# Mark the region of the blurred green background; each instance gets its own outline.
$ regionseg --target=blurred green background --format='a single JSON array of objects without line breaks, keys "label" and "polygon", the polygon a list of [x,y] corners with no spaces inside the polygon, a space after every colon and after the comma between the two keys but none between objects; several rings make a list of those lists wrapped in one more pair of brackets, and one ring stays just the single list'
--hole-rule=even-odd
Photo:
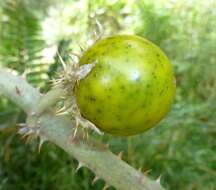
[{"label": "blurred green background", "polygon": [[[86,46],[91,43],[96,28],[95,19],[99,20],[104,28],[104,36],[122,33],[140,35],[154,42],[164,50],[170,59],[174,67],[177,81],[177,93],[175,103],[172,110],[164,120],[156,127],[143,134],[127,138],[119,138],[106,135],[97,138],[110,145],[111,150],[115,153],[123,151],[123,159],[136,168],[143,168],[143,171],[150,170],[148,175],[154,180],[161,175],[161,183],[169,190],[216,190],[216,1],[212,0],[117,0],[61,0],[0,0],[0,67],[8,67],[14,69],[20,74],[25,75],[28,81],[34,86],[45,92],[50,88],[49,80],[55,78],[62,68],[55,52],[59,51],[65,61],[70,60],[69,53],[78,51],[79,44]],[[56,146],[50,143],[46,143],[39,154],[37,150],[37,142],[25,145],[25,140],[16,134],[17,130],[16,123],[25,122],[25,114],[7,99],[0,97],[0,190],[101,190],[104,183],[102,179],[93,186],[91,184],[94,174],[85,167],[75,174],[75,168],[77,161],[70,157]]]}]

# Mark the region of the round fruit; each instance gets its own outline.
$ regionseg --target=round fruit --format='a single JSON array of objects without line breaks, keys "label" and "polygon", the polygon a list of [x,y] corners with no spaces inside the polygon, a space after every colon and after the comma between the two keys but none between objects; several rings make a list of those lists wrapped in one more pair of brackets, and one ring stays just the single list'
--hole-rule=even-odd
[{"label": "round fruit", "polygon": [[176,86],[171,64],[165,54],[155,45],[146,39],[132,35],[116,35],[98,41],[84,53],[80,60],[80,65],[97,62],[95,66],[87,76],[76,84],[75,91],[78,106],[83,117],[87,119],[96,125],[100,129],[111,134],[121,136],[127,136],[140,133],[152,127],[162,119],[170,109],[172,103],[174,98]]}]

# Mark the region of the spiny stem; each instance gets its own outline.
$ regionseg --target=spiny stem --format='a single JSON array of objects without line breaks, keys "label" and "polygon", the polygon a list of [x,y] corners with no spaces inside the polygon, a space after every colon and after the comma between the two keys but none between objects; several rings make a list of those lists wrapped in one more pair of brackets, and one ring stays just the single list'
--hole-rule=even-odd
[{"label": "spiny stem", "polygon": [[41,119],[42,128],[41,126],[41,133],[45,136],[50,140],[62,148],[71,155],[73,155],[80,163],[94,172],[96,176],[99,176],[106,181],[106,183],[114,186],[119,190],[164,190],[159,183],[157,183],[145,176],[140,172],[121,160],[107,149],[102,149],[101,145],[93,142],[95,141],[89,137],[88,144],[81,139],[74,140],[74,142],[71,142],[69,137],[71,132],[71,122],[65,117],[54,117],[45,113]]},{"label": "spiny stem", "polygon": [[38,102],[40,98],[40,94],[36,89],[31,87],[23,78],[12,74],[12,71],[10,72],[5,69],[0,69],[0,95],[3,95],[9,98],[18,106],[22,109],[28,114],[30,114],[34,112],[37,107]]},{"label": "spiny stem", "polygon": [[56,87],[54,88],[48,92],[48,93],[41,97],[39,103],[35,112],[35,114],[39,116],[40,115],[49,108],[54,105],[61,99],[62,99],[63,96],[65,96],[66,92],[65,90],[59,87]]},{"label": "spiny stem", "polygon": [[[49,112],[44,112],[39,118],[40,127],[40,131],[39,135],[46,138],[60,147],[65,150],[68,154],[73,155],[76,159],[94,172],[96,176],[98,176],[106,181],[106,183],[115,187],[119,190],[164,190],[164,188],[158,183],[150,179],[120,159],[112,153],[101,144],[96,143],[93,139],[89,138],[88,143],[79,138],[76,138],[71,141],[71,128],[76,124],[65,116],[60,116],[58,117]],[[35,115],[29,114],[37,110],[37,106],[39,102],[40,96],[39,92],[28,84],[20,77],[12,75],[12,74],[2,70],[0,70],[0,94],[4,95],[14,102],[24,110],[29,116],[28,121],[34,125],[34,121],[37,125],[38,121],[35,119]],[[19,93],[16,93],[16,87],[20,88],[19,89]]]}]

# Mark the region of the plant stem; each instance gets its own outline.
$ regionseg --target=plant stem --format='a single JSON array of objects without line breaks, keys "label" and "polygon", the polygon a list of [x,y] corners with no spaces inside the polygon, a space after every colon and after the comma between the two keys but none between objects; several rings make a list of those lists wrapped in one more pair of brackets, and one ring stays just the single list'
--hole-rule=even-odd
[{"label": "plant stem", "polygon": [[46,94],[41,97],[39,103],[37,107],[36,112],[35,114],[39,116],[40,115],[49,108],[59,101],[65,94],[65,90],[59,87],[55,87]]},{"label": "plant stem", "polygon": [[[112,185],[119,190],[164,190],[164,188],[158,183],[150,179],[120,159],[108,150],[105,145],[95,143],[93,139],[89,138],[88,142],[78,138],[71,140],[71,131],[75,123],[65,116],[56,116],[51,113],[44,112],[38,119],[37,123],[40,123],[41,128],[40,131],[40,135],[45,138],[59,146],[63,149],[69,154],[74,156],[77,160],[85,166],[92,170],[97,176],[104,179],[108,185]],[[3,70],[0,70],[0,95],[4,95],[15,103],[20,107],[27,113],[29,113],[37,111],[37,106],[40,101],[40,95],[38,91],[30,86],[25,80],[20,77],[12,75],[12,74]],[[30,113],[30,118],[32,117]]]},{"label": "plant stem", "polygon": [[0,69],[0,95],[4,95],[5,96],[15,103],[18,106],[24,110],[27,114],[31,114],[31,113],[36,111],[37,105],[39,101],[40,97],[40,93],[34,88],[31,87],[24,79],[13,74],[7,70],[5,69]]}]

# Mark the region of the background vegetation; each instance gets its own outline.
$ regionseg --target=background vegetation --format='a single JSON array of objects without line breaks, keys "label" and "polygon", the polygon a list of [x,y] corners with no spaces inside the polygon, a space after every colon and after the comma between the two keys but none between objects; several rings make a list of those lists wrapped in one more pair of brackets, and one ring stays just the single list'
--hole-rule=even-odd
[{"label": "background vegetation", "polygon": [[[80,1],[72,0],[59,1],[55,0],[0,0],[0,67],[9,67],[26,77],[28,81],[36,87],[40,88],[41,92],[46,92],[50,87],[49,79],[56,78],[56,74],[61,68],[56,52],[60,52],[65,61],[69,61],[69,53],[78,51],[78,43],[87,46],[92,42],[93,33],[96,29],[95,18],[100,21],[104,28],[104,36],[114,34],[123,33],[136,34],[150,39],[162,48],[167,54],[174,66],[177,80],[177,91],[176,100],[172,110],[166,118],[155,128],[143,134],[127,138],[118,138],[107,135],[99,137],[101,141],[109,143],[112,151],[117,153],[123,150],[123,159],[137,168],[143,167],[143,171],[150,170],[148,175],[155,179],[161,175],[162,184],[168,189],[175,190],[216,190],[216,81],[216,21],[216,0],[158,0],[154,1],[146,0],[84,0]],[[37,143],[27,144],[16,134],[17,128],[16,124],[26,121],[24,113],[6,99],[0,98],[0,190],[48,190],[100,190],[104,182],[100,180],[94,186],[90,185],[94,174],[84,168],[75,174],[76,160],[71,159],[68,155],[54,145],[47,143],[38,155],[37,150]]]}]

